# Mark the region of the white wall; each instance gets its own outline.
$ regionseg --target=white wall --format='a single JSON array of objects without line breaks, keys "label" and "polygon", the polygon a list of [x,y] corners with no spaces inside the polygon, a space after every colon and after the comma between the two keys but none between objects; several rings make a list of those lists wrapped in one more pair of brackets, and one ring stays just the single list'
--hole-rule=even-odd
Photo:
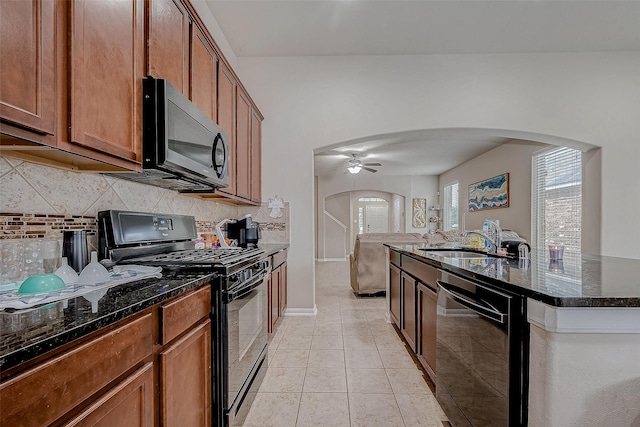
[{"label": "white wall", "polygon": [[[413,228],[411,216],[412,208],[412,198],[426,198],[428,204],[436,204],[438,179],[436,176],[390,176],[367,174],[360,173],[356,175],[348,175],[340,174],[333,176],[325,176],[317,177],[317,187],[316,191],[318,210],[317,214],[320,219],[323,215],[323,205],[326,198],[339,193],[368,190],[366,194],[361,195],[357,197],[374,197],[376,192],[389,193],[389,196],[380,196],[389,202],[390,216],[390,232],[414,232],[423,234],[427,232],[429,228]],[[322,258],[322,249],[325,245],[324,241],[327,234],[323,227],[323,223],[319,223],[317,237],[318,257]],[[356,231],[352,230],[350,241],[350,250],[352,252]],[[353,222],[351,226],[353,230]]]},{"label": "white wall", "polygon": [[[459,221],[463,220],[461,215],[465,213],[465,226],[466,230],[481,229],[485,219],[499,220],[501,228],[515,231],[522,237],[530,242],[531,220],[531,176],[532,154],[546,147],[546,145],[529,141],[519,141],[515,140],[509,142],[464,163],[440,175],[440,190],[443,194],[444,185],[458,180],[459,186]],[[504,173],[509,173],[509,207],[496,209],[469,212],[468,205],[468,189],[469,185]]]},{"label": "white wall", "polygon": [[[438,176],[423,176],[413,176],[411,180],[411,190],[410,197],[407,197],[407,202],[408,206],[406,211],[407,213],[407,232],[419,233],[423,234],[429,231],[430,224],[427,221],[427,226],[423,228],[413,228],[412,211],[412,198],[425,198],[427,203],[427,209],[432,206],[435,206],[443,203],[439,200],[438,191]],[[426,216],[428,221],[430,214],[428,210]],[[435,226],[433,228],[435,231]]]},{"label": "white wall", "polygon": [[263,195],[278,194],[291,201],[290,306],[308,309],[314,308],[313,149],[364,136],[417,129],[458,128],[496,129],[495,135],[552,143],[564,139],[583,142],[602,147],[602,251],[604,255],[640,258],[640,228],[631,226],[640,207],[640,197],[629,197],[628,189],[640,187],[640,176],[636,171],[640,156],[640,52],[623,53],[393,56],[261,58],[238,58],[238,74],[265,116],[263,128]]},{"label": "white wall", "polygon": [[190,0],[190,2],[209,31],[215,42],[233,69],[237,72],[237,58],[234,52],[211,11],[207,5],[205,0]]}]

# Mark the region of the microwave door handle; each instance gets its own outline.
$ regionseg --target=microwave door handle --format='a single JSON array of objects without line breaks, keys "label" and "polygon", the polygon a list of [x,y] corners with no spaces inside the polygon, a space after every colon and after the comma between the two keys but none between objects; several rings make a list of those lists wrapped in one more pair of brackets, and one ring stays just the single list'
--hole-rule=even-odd
[{"label": "microwave door handle", "polygon": [[467,296],[464,296],[454,290],[455,286],[445,282],[437,281],[436,282],[440,289],[446,293],[448,297],[452,298],[453,300],[479,314],[494,321],[504,324],[506,323],[507,314],[503,313],[492,307],[487,307],[488,304],[485,301],[479,300],[474,301]]},{"label": "microwave door handle", "polygon": [[[216,160],[216,154],[218,143],[222,143],[222,137],[220,133],[217,133],[214,139],[212,146],[211,156],[212,162],[212,167],[216,173],[219,179],[224,176],[224,164],[218,164]],[[226,158],[227,152],[224,153],[224,158]],[[222,148],[224,151],[224,144],[222,144]]]}]

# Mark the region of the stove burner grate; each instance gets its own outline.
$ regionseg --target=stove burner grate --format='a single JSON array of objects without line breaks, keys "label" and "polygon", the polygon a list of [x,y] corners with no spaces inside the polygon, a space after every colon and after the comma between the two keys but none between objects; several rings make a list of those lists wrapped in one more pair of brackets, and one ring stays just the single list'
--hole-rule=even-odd
[{"label": "stove burner grate", "polygon": [[214,248],[216,249],[185,250],[139,257],[128,259],[127,263],[153,264],[160,265],[191,265],[195,264],[228,265],[240,261],[251,258],[264,252],[261,248],[230,248],[226,249]]}]

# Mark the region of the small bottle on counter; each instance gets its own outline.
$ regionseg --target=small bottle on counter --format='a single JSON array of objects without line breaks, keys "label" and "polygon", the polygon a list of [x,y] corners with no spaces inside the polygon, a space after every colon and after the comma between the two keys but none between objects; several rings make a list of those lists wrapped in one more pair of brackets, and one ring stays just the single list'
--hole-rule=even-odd
[{"label": "small bottle on counter", "polygon": [[196,250],[200,250],[205,248],[205,242],[203,237],[199,237],[195,239],[195,248]]}]

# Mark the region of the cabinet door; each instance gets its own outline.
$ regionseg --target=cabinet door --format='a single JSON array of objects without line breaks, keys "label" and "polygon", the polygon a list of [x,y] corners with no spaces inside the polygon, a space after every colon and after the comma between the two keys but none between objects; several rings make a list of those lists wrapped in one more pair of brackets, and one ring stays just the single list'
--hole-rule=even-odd
[{"label": "cabinet door", "polygon": [[279,311],[281,317],[283,315],[287,305],[287,266],[286,262],[280,266],[280,270],[279,293]]},{"label": "cabinet door", "polygon": [[261,125],[262,119],[255,110],[252,110],[251,123],[251,168],[250,166],[251,174],[251,201],[258,203],[261,203]]},{"label": "cabinet door", "polygon": [[54,35],[55,21],[55,2],[51,0],[43,1],[0,1],[0,66],[0,118],[40,133],[53,134],[55,121],[55,39]]},{"label": "cabinet door", "polygon": [[141,154],[141,112],[142,98],[141,85],[144,72],[144,0],[122,2],[92,1],[75,0],[71,4],[71,76],[70,80],[71,94],[71,142],[116,157],[139,163]]},{"label": "cabinet door", "polygon": [[416,348],[416,332],[417,328],[416,319],[416,281],[410,276],[403,272],[401,273],[402,292],[402,306],[401,331],[408,343],[411,349],[415,352]]},{"label": "cabinet door", "polygon": [[210,339],[211,333],[210,320],[206,322],[196,327],[190,332],[160,354],[160,383],[161,387],[160,396],[161,426],[211,426],[211,343]]},{"label": "cabinet door", "polygon": [[236,112],[236,89],[237,85],[236,81],[228,67],[220,60],[218,67],[218,124],[225,132],[229,138],[229,186],[219,190],[222,192],[234,195],[236,194],[236,137],[235,132],[236,126],[235,122]]},{"label": "cabinet door", "polygon": [[280,266],[272,271],[271,276],[271,286],[269,292],[269,306],[271,322],[271,330],[273,331],[276,324],[279,318],[280,311],[279,294],[279,287],[281,271]]},{"label": "cabinet door", "polygon": [[218,60],[216,55],[206,36],[197,25],[192,24],[191,29],[191,55],[190,78],[191,82],[190,93],[190,98],[192,102],[213,120],[217,121],[217,66]]},{"label": "cabinet door", "polygon": [[166,79],[169,83],[188,97],[189,93],[189,31],[190,19],[187,11],[181,0],[150,0],[148,14],[148,47],[147,74],[159,78]]},{"label": "cabinet door", "polygon": [[247,95],[240,87],[237,90],[236,115],[236,195],[249,200],[251,197],[251,152],[250,148],[251,128],[251,105]]},{"label": "cabinet door", "polygon": [[394,265],[390,263],[389,275],[390,273],[390,288],[389,292],[390,314],[392,319],[396,325],[396,326],[400,327],[401,310],[401,273],[399,269]]},{"label": "cabinet door", "polygon": [[153,367],[152,363],[148,363],[114,387],[85,410],[64,425],[69,426],[105,426],[150,427],[155,425],[154,420],[154,394]]},{"label": "cabinet door", "polygon": [[437,308],[437,293],[432,289],[424,284],[419,283],[418,288],[418,303],[419,341],[417,355],[420,362],[425,368],[433,381],[435,381],[436,369],[436,330]]}]

